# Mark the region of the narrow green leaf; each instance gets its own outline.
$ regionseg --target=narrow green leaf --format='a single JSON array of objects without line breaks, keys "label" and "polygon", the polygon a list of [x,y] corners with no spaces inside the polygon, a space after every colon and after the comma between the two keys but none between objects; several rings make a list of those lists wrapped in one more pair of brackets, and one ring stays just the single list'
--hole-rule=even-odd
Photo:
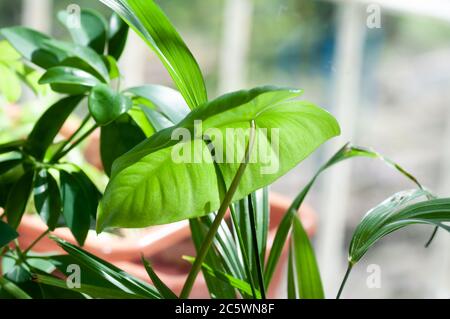
[{"label": "narrow green leaf", "polygon": [[158,6],[151,0],[100,0],[108,6],[125,20],[133,29],[156,53],[166,68],[188,104],[192,109],[206,102],[207,96],[204,80],[199,67],[192,54],[168,19]]},{"label": "narrow green leaf", "polygon": [[288,264],[287,285],[287,293],[288,299],[296,299],[297,297],[295,281],[295,276],[294,272],[293,259],[292,244],[290,243],[289,247]]},{"label": "narrow green leaf", "polygon": [[60,239],[53,237],[53,238],[61,248],[65,250],[70,256],[76,260],[78,264],[82,265],[98,276],[105,279],[107,283],[121,289],[122,291],[152,299],[160,299],[161,297],[158,291],[152,286],[128,274],[111,264],[87,252],[80,248]]},{"label": "narrow green leaf", "polygon": [[145,256],[141,256],[141,259],[148,274],[153,283],[160,293],[165,299],[178,299],[177,295],[166,285],[161,280],[155,272],[149,263],[144,257]]},{"label": "narrow green leaf", "polygon": [[88,104],[90,112],[93,117],[99,125],[103,126],[108,124],[112,122],[117,119],[121,115],[126,113],[132,106],[132,101],[127,97],[119,93],[117,93],[113,90],[107,85],[103,84],[97,84],[92,90],[89,96],[89,100]]},{"label": "narrow green leaf", "polygon": [[410,180],[420,188],[423,188],[419,181],[411,174],[399,165],[391,160],[383,156],[379,153],[373,150],[352,145],[348,143],[332,156],[330,160],[325,163],[316,173],[310,181],[297,196],[285,214],[285,215],[277,230],[267,263],[265,271],[265,281],[266,285],[269,285],[282,251],[292,224],[293,217],[297,212],[312,187],[321,173],[332,166],[345,160],[357,157],[364,157],[378,159],[382,161]]},{"label": "narrow green leaf", "polygon": [[[236,294],[232,286],[223,285],[222,281],[211,275],[202,268],[202,272],[206,282],[209,291],[212,298],[223,299],[232,299],[236,298]],[[189,221],[191,230],[192,238],[194,244],[197,252],[198,252],[205,239],[207,231],[211,225],[213,217],[205,216],[204,218],[192,219]],[[210,249],[205,258],[205,263],[209,265],[214,269],[215,269],[224,273],[226,262],[230,259],[221,254],[220,246],[223,241],[217,242],[216,240],[213,246],[217,249]],[[226,252],[230,250],[225,250]]]},{"label": "narrow green leaf", "polygon": [[17,166],[23,162],[23,159],[19,158],[21,159],[13,159],[0,162],[0,175],[6,173]]},{"label": "narrow green leaf", "polygon": [[116,159],[130,150],[146,138],[145,134],[132,118],[128,115],[124,114],[115,121],[105,126],[101,126],[100,149],[102,162],[106,174],[110,176],[113,163]]},{"label": "narrow green leaf", "polygon": [[0,276],[0,287],[13,297],[17,299],[31,299],[31,297],[24,291],[16,285],[2,276]]},{"label": "narrow green leaf", "polygon": [[40,118],[35,125],[26,142],[24,148],[29,154],[41,161],[44,157],[46,152],[68,117],[74,110],[84,97],[85,96],[71,96],[58,101],[49,108]]},{"label": "narrow green leaf", "polygon": [[61,280],[50,276],[44,275],[34,275],[34,281],[38,283],[77,292],[81,293],[86,294],[93,298],[108,299],[142,299],[143,297],[141,296],[124,292],[119,289],[113,289],[83,284],[79,287],[68,288],[66,281]]},{"label": "narrow green leaf", "polygon": [[349,250],[349,262],[353,264],[357,263],[364,255],[378,240],[395,231],[407,226],[417,224],[422,224],[438,226],[450,232],[450,227],[443,223],[450,222],[450,199],[446,198],[429,200],[413,203],[421,198],[427,198],[430,194],[427,190],[415,190],[400,192],[387,199],[371,210],[367,213],[357,227],[352,237]]},{"label": "narrow green leaf", "polygon": [[43,75],[39,81],[40,84],[52,84],[64,85],[64,91],[57,91],[61,93],[76,94],[80,94],[101,83],[98,79],[89,73],[85,71],[76,68],[70,67],[52,67],[47,70],[47,72]]},{"label": "narrow green leaf", "polygon": [[15,229],[19,226],[29,200],[32,189],[35,172],[33,171],[28,171],[15,183],[11,191],[8,196],[5,210],[8,222],[11,227]]},{"label": "narrow green leaf", "polygon": [[103,54],[105,49],[107,34],[107,24],[103,16],[92,10],[81,9],[79,18],[79,25],[75,26],[71,25],[73,16],[65,10],[59,12],[58,17],[62,24],[67,28],[71,35],[74,42],[79,45],[84,46],[88,46],[95,50],[99,54]]},{"label": "narrow green leaf", "polygon": [[298,292],[298,296],[302,299],[324,299],[324,293],[319,270],[312,246],[300,220],[298,216],[295,216],[293,223],[293,231],[292,244],[293,256],[296,274],[296,279]]},{"label": "narrow green leaf", "polygon": [[112,56],[117,60],[119,60],[125,48],[128,36],[129,26],[114,12],[111,16],[109,23],[108,44],[108,54]]},{"label": "narrow green leaf", "polygon": [[24,145],[25,141],[23,140],[16,140],[18,141],[14,141],[3,144],[0,144],[0,154],[2,154],[16,151],[20,151],[21,147]]},{"label": "narrow green leaf", "polygon": [[13,240],[18,237],[18,233],[11,227],[7,224],[0,220],[0,248],[1,248],[6,245]]},{"label": "narrow green leaf", "polygon": [[66,223],[79,244],[82,246],[87,236],[91,222],[91,217],[96,208],[96,204],[95,200],[83,184],[75,177],[75,173],[71,173],[64,171],[60,171],[60,175],[61,193],[63,205],[63,215]]},{"label": "narrow green leaf", "polygon": [[[242,280],[236,278],[230,275],[214,269],[205,263],[202,264],[202,269],[212,276],[233,287],[239,290],[244,292],[249,295],[252,295],[252,290],[250,284]],[[191,263],[195,261],[194,257],[183,256],[182,258]],[[256,290],[257,298],[261,298],[261,293]]]},{"label": "narrow green leaf", "polygon": [[56,227],[62,210],[62,206],[59,188],[57,183],[53,176],[45,169],[41,169],[37,174],[36,179],[34,186],[34,201],[36,209],[38,213],[45,222],[50,230],[54,230]]}]

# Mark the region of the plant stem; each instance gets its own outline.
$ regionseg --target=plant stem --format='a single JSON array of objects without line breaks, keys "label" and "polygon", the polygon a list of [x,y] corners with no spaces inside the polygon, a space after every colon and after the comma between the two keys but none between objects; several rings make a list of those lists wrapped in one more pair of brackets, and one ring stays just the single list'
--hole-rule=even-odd
[{"label": "plant stem", "polygon": [[50,161],[53,161],[55,157],[59,155],[62,150],[78,135],[88,122],[90,118],[90,114],[88,114],[83,120],[78,129],[63,143],[61,145],[56,151],[54,155],[51,159]]},{"label": "plant stem", "polygon": [[252,273],[250,269],[248,257],[245,248],[242,236],[239,225],[238,226],[235,210],[231,204],[230,209],[232,222],[235,229],[239,244],[242,255],[245,271],[251,285],[252,294],[255,299],[257,299],[255,288],[253,284],[254,280],[253,279]]},{"label": "plant stem", "polygon": [[86,132],[77,140],[67,149],[54,156],[52,160],[53,163],[58,161],[58,160],[62,158],[66,155],[77,146],[91,134],[94,130],[98,128],[98,125],[96,124]]},{"label": "plant stem", "polygon": [[264,279],[263,278],[263,274],[260,257],[256,231],[255,215],[252,202],[251,195],[248,195],[248,200],[249,214],[251,229],[253,249],[254,251],[257,269],[257,272],[260,290],[262,299],[266,299]]},{"label": "plant stem", "polygon": [[43,238],[48,234],[50,233],[50,229],[48,229],[44,232],[33,241],[28,248],[27,248],[23,251],[23,255],[27,255],[28,252]]},{"label": "plant stem", "polygon": [[339,299],[342,293],[344,287],[346,283],[353,266],[353,265],[350,261],[347,268],[347,269],[342,282],[337,295],[336,298],[337,299]]},{"label": "plant stem", "polygon": [[224,198],[212,225],[211,226],[198,253],[194,263],[183,287],[180,297],[182,299],[188,298],[198,274],[201,269],[202,264],[213,241],[219,227],[223,219],[237,189],[247,166],[253,146],[254,138],[254,130],[255,128],[254,123],[252,120],[249,139],[244,159],[239,168],[231,184],[229,189],[226,193]]}]

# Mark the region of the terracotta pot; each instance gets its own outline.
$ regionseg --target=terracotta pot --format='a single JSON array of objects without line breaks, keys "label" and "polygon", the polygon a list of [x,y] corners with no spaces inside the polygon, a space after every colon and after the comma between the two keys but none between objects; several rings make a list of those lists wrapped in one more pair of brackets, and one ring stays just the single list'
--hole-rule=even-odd
[{"label": "terracotta pot", "polygon": [[[124,237],[110,234],[102,234],[98,236],[94,232],[90,232],[83,248],[92,253],[112,263],[133,275],[144,280],[148,280],[148,276],[140,261],[140,255],[142,254],[151,261],[156,271],[168,286],[176,292],[180,292],[191,265],[181,259],[183,255],[195,256],[195,251],[190,238],[190,229],[187,221],[153,227],[129,233]],[[37,215],[25,215],[18,230],[20,235],[19,240],[21,247],[26,248],[47,228]],[[271,213],[271,219],[269,231],[269,247],[270,247],[280,221],[290,204],[289,200],[279,194],[271,193],[270,197]],[[309,207],[304,205],[299,212],[306,230],[310,236],[314,234],[316,227],[316,215]],[[275,296],[280,284],[286,259],[286,251],[284,251],[274,276],[269,294],[270,298]],[[44,238],[32,249],[37,252],[63,252],[51,239]],[[193,289],[192,298],[207,298],[208,294],[206,284],[200,275]],[[59,228],[53,234],[70,242],[76,243],[68,228]]]}]

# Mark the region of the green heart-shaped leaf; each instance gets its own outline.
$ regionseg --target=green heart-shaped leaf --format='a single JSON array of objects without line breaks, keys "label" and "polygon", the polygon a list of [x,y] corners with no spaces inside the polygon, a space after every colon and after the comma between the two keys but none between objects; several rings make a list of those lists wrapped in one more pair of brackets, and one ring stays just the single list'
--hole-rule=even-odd
[{"label": "green heart-shaped leaf", "polygon": [[[299,95],[301,91],[281,89],[270,87],[263,87],[247,91],[241,91],[225,95],[192,111],[186,118],[177,125],[160,131],[118,159],[113,166],[111,179],[104,196],[98,218],[97,229],[101,230],[107,227],[144,227],[150,225],[162,224],[204,215],[219,208],[222,193],[219,189],[216,168],[213,162],[209,148],[204,141],[194,138],[194,122],[201,119],[204,133],[213,128],[225,137],[227,129],[248,129],[252,120],[258,129],[254,141],[266,147],[275,170],[271,171],[266,163],[254,151],[233,200],[239,200],[250,193],[271,183],[294,167],[325,141],[339,134],[339,127],[336,121],[329,113],[309,103],[297,101],[285,101]],[[235,149],[235,157],[225,163],[218,163],[227,187],[231,184],[242,159],[237,154],[243,154],[246,144],[245,139],[236,142],[211,139],[217,155],[221,152],[226,160]],[[181,162],[173,158],[178,154],[180,148],[192,150],[190,159],[205,159],[198,162],[191,160]],[[192,139],[177,143],[178,130],[188,131]]]}]

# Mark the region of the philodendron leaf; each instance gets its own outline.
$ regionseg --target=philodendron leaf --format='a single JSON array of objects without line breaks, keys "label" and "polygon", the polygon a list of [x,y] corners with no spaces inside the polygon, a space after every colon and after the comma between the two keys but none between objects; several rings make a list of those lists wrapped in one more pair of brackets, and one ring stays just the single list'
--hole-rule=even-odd
[{"label": "philodendron leaf", "polygon": [[29,154],[41,161],[44,157],[46,152],[68,117],[85,96],[72,96],[60,100],[54,104],[43,114],[35,125],[26,142],[24,148]]},{"label": "philodendron leaf", "polygon": [[370,248],[379,240],[385,236],[395,231],[407,226],[417,224],[424,224],[438,226],[450,232],[450,227],[443,223],[450,222],[450,198],[427,200],[415,203],[418,199],[430,196],[428,191],[419,189],[408,191],[398,193],[387,199],[367,213],[357,227],[354,233],[350,244],[349,253],[349,263],[352,265],[358,262]]},{"label": "philodendron leaf", "polygon": [[89,73],[80,69],[75,68],[71,67],[51,67],[40,79],[38,84],[48,84],[52,85],[53,90],[57,92],[71,94],[81,94],[89,90],[89,88],[93,87],[101,83],[98,79]]},{"label": "philodendron leaf", "polygon": [[36,179],[34,186],[34,201],[36,209],[40,216],[45,221],[47,225],[50,230],[54,230],[57,225],[62,209],[61,199],[60,194],[59,188],[57,183],[53,176],[45,169],[41,169],[37,174]]},{"label": "philodendron leaf", "polygon": [[112,56],[118,61],[124,50],[128,36],[129,26],[120,18],[121,17],[114,12],[111,16],[109,23],[108,42],[108,54]]},{"label": "philodendron leaf", "polygon": [[[222,160],[227,163],[218,163],[228,188],[243,158],[239,155],[245,153],[246,140],[245,136],[233,139],[235,134],[249,129],[251,120],[255,122],[256,128],[255,142],[257,146],[252,152],[249,163],[234,197],[234,201],[240,199],[250,193],[271,183],[294,167],[324,142],[339,134],[339,127],[335,119],[323,109],[306,102],[288,100],[300,95],[300,91],[266,87],[245,91],[241,91],[225,95],[192,111],[185,119],[175,126],[160,131],[117,160],[113,165],[112,178],[106,190],[98,217],[97,229],[101,231],[106,227],[144,227],[150,225],[162,224],[204,215],[219,208],[221,195],[218,185],[216,169],[208,146],[198,137],[194,138],[194,133],[210,138],[218,161]],[[224,141],[221,137],[225,137],[230,130],[232,134]]]},{"label": "philodendron leaf", "polygon": [[6,245],[13,240],[18,237],[18,233],[11,227],[7,224],[0,220],[0,248],[1,248]]},{"label": "philodendron leaf", "polygon": [[107,85],[103,84],[99,84],[93,88],[89,96],[88,106],[91,114],[97,123],[102,126],[106,125],[112,122],[117,119],[121,115],[126,113],[132,107],[132,103],[131,99],[122,94],[116,92],[111,88]]},{"label": "philodendron leaf", "polygon": [[[61,11],[58,13],[58,17],[61,22],[69,31],[75,43],[84,46],[88,46],[95,50],[98,54],[103,54],[105,49],[107,34],[107,24],[103,16],[94,11],[90,10],[82,9],[79,16],[72,15],[66,10]],[[78,21],[74,21],[74,19],[79,19]]]},{"label": "philodendron leaf", "polygon": [[131,27],[156,53],[168,71],[187,103],[192,109],[206,102],[207,96],[205,85],[199,66],[190,51],[168,19],[158,6],[151,0],[100,0],[108,6],[126,21]]},{"label": "philodendron leaf", "polygon": [[28,171],[15,183],[11,191],[8,196],[5,210],[8,222],[10,226],[16,229],[19,225],[26,208],[32,189],[35,172],[33,171]]}]

